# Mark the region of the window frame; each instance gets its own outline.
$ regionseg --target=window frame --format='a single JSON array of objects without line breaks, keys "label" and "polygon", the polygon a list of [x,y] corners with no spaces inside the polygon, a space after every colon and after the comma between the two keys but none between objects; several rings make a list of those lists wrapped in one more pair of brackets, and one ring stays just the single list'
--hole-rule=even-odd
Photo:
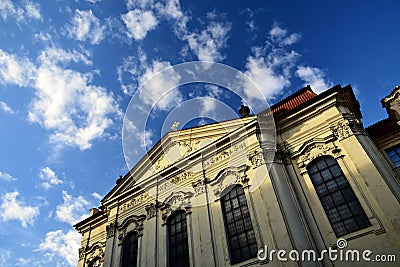
[{"label": "window frame", "polygon": [[330,156],[320,156],[309,163],[306,169],[319,201],[325,213],[327,219],[336,237],[340,237],[362,230],[371,226],[371,223],[355,192],[349,182],[337,160]]},{"label": "window frame", "polygon": [[[128,233],[127,234],[122,241],[121,250],[121,255],[120,266],[123,267],[127,266],[125,260],[124,255],[126,252],[126,244],[128,239],[129,241],[129,245],[133,245],[133,249],[134,255],[136,254],[135,260],[133,261],[134,265],[132,266],[136,267],[139,266],[140,264],[138,265],[139,247],[139,235],[138,231],[135,230]],[[133,241],[133,242],[129,239],[134,236]],[[130,251],[130,249],[127,250]]]},{"label": "window frame", "polygon": [[[247,198],[244,188],[239,184],[235,184],[225,189],[221,194],[220,200],[221,208],[221,214],[223,219],[225,234],[225,239],[229,254],[230,264],[237,264],[256,257],[258,252],[258,246],[255,229],[253,225],[250,206],[248,205]],[[239,232],[236,228],[237,224],[241,220],[244,230]],[[239,220],[235,220],[234,210],[239,210],[241,215]],[[240,242],[239,237],[242,236],[243,238],[243,233],[245,236],[246,243],[244,247]],[[232,213],[233,222],[228,222],[227,213]],[[243,247],[248,249],[248,256],[243,256],[242,251]],[[234,203],[232,199],[236,198],[237,196],[238,207],[233,207]],[[234,225],[234,234],[230,233],[229,225]],[[247,209],[247,215],[243,217],[243,209],[244,205]],[[238,248],[233,246],[233,242],[236,238],[237,242]],[[226,203],[229,202],[232,208],[227,210]],[[241,195],[243,203],[241,205],[239,198]],[[235,196],[230,195],[235,189]],[[240,257],[237,258],[237,252],[239,252]],[[249,242],[249,236],[253,238]],[[237,190],[241,190],[240,194]],[[247,223],[247,228],[246,225],[246,221]]]},{"label": "window frame", "polygon": [[[166,222],[167,236],[167,266],[175,267],[176,266],[190,266],[189,238],[188,225],[187,215],[186,211],[179,209],[170,214]],[[178,250],[180,245],[183,245],[183,249],[182,254],[183,252],[184,257],[178,258],[177,262],[171,255],[172,251],[175,250],[175,255],[178,255]],[[176,238],[178,235],[182,235],[182,242],[178,243],[173,246],[171,243],[172,241],[172,237]],[[180,223],[180,230],[182,231],[177,232],[177,223]],[[172,225],[174,228],[174,236],[172,236]],[[177,216],[181,216],[177,222],[176,220]],[[182,222],[184,222],[185,227],[182,227]],[[178,261],[183,258],[183,263]]]},{"label": "window frame", "polygon": [[[385,150],[386,155],[388,158],[390,162],[394,167],[395,169],[400,168],[400,144],[398,144],[393,146],[392,146],[386,149]],[[399,160],[395,161],[394,161],[392,156],[388,154],[392,152],[396,153],[395,154],[394,157],[399,157]]]}]

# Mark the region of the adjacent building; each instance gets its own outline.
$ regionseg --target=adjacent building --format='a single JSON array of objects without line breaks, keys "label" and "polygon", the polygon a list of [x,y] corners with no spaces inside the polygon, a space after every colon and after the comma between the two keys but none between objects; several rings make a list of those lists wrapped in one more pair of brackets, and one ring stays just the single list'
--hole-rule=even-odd
[{"label": "adjacent building", "polygon": [[[364,266],[369,262],[340,259],[339,254],[351,250],[365,251],[372,251],[367,257],[374,261],[381,254],[388,261],[387,266],[397,266],[393,259],[400,260],[400,88],[396,88],[381,102],[388,112],[389,117],[365,129],[362,124],[360,107],[351,87],[338,85],[318,95],[308,86],[258,114],[252,116],[245,112],[242,118],[171,132],[165,135],[129,173],[117,180],[115,187],[103,198],[99,209],[92,209],[90,217],[74,225],[83,237],[78,266],[307,266]],[[331,260],[327,252],[337,250],[338,260]],[[357,254],[347,253],[353,258]]]}]

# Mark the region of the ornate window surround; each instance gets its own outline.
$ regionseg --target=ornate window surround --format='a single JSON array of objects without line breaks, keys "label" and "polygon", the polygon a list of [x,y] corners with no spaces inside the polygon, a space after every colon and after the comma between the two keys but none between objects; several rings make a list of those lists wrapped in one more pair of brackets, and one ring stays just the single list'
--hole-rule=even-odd
[{"label": "ornate window surround", "polygon": [[86,265],[90,266],[89,265],[94,259],[99,258],[101,262],[104,262],[105,250],[105,242],[97,242],[90,246],[85,249],[79,249],[79,258],[81,259],[85,257],[85,253],[86,255]]},{"label": "ornate window surround", "polygon": [[[386,232],[382,223],[374,210],[372,205],[365,194],[364,191],[353,173],[352,169],[346,161],[346,156],[340,148],[340,143],[336,143],[339,139],[333,135],[326,138],[313,138],[304,143],[296,152],[292,153],[291,158],[296,164],[300,172],[304,179],[299,181],[301,186],[305,189],[306,194],[306,198],[310,200],[309,203],[314,203],[309,209],[315,214],[325,214],[324,210],[307,171],[307,165],[318,157],[325,156],[330,156],[335,159],[342,170],[367,216],[372,226],[345,235],[346,240],[350,240],[358,238],[368,234],[373,234],[378,235]],[[321,216],[316,219],[318,226],[323,228],[324,232],[329,233],[326,238],[329,240],[329,243],[335,244],[337,238],[329,221],[327,216]]]}]

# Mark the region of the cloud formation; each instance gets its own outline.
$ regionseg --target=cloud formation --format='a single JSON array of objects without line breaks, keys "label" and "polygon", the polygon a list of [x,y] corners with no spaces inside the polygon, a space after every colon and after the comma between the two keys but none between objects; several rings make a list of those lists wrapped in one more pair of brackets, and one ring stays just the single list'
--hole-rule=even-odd
[{"label": "cloud formation", "polygon": [[106,27],[102,25],[99,19],[93,14],[92,10],[84,11],[86,10],[75,10],[75,14],[70,24],[66,26],[66,29],[69,37],[79,41],[89,41],[91,44],[96,45],[100,43],[104,39],[105,35],[105,31]]},{"label": "cloud formation", "polygon": [[1,198],[0,210],[0,214],[2,221],[17,220],[21,221],[22,226],[26,228],[28,225],[33,225],[35,219],[39,214],[39,208],[37,207],[27,205],[21,200],[17,199],[19,192],[15,191],[13,192],[9,192],[5,194]]},{"label": "cloud formation", "polygon": [[5,113],[13,115],[13,114],[17,114],[18,112],[13,110],[8,104],[2,101],[0,101],[0,110],[4,111]]},{"label": "cloud formation", "polygon": [[158,21],[152,11],[148,10],[134,9],[123,15],[122,14],[122,19],[125,24],[128,31],[127,33],[128,37],[137,40],[141,40],[145,38],[148,32],[154,29],[158,23]]},{"label": "cloud formation", "polygon": [[18,180],[11,175],[11,174],[5,172],[1,172],[0,170],[0,181],[4,181],[8,182],[15,181]]},{"label": "cloud formation", "polygon": [[63,203],[56,207],[56,219],[62,222],[68,223],[72,225],[82,220],[88,216],[88,213],[91,206],[91,203],[82,196],[74,197],[70,195],[65,191],[62,192],[63,199]]},{"label": "cloud formation", "polygon": [[303,84],[305,85],[309,84],[313,90],[317,93],[320,93],[333,86],[333,83],[325,78],[325,75],[323,71],[318,68],[307,66],[308,67],[303,66],[299,66],[296,71],[296,75],[302,79],[305,83]]},{"label": "cloud formation", "polygon": [[[65,262],[69,266],[76,266],[78,259],[78,250],[80,247],[81,240],[82,238],[80,234],[74,230],[70,230],[67,232],[60,230],[52,231],[47,233],[45,238],[40,244],[38,250],[46,252],[46,256],[49,261],[53,262],[57,262],[57,266],[65,266]],[[61,258],[61,260],[57,260],[57,256]]]},{"label": "cloud formation", "polygon": [[57,185],[62,183],[64,182],[60,179],[58,177],[54,171],[49,167],[47,166],[48,167],[41,168],[39,171],[38,175],[39,177],[42,181],[42,185],[45,189],[49,189],[55,185]]},{"label": "cloud formation", "polygon": [[42,16],[40,10],[40,6],[38,3],[31,1],[22,1],[17,5],[19,6],[14,5],[13,1],[9,0],[1,0],[0,3],[0,17],[4,20],[6,20],[11,17],[17,20],[17,22],[21,22],[27,19],[34,19],[41,20]]},{"label": "cloud formation", "polygon": [[41,51],[36,65],[28,59],[18,57],[0,50],[0,82],[27,87],[33,87],[35,91],[35,96],[29,108],[28,120],[39,124],[44,128],[52,132],[50,136],[50,141],[59,146],[76,146],[82,150],[89,149],[96,138],[102,137],[106,129],[113,124],[111,117],[120,116],[121,113],[112,93],[107,92],[106,88],[92,84],[92,79],[96,72],[83,73],[79,71],[64,67],[71,63],[82,63],[86,65],[92,64],[87,54],[73,50],[68,51],[60,48],[50,47]]}]

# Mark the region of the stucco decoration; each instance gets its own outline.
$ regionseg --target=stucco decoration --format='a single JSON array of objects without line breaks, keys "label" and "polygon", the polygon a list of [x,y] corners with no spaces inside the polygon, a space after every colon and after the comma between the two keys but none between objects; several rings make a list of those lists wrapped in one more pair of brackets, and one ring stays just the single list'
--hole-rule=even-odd
[{"label": "stucco decoration", "polygon": [[298,167],[300,168],[301,173],[307,172],[306,168],[309,163],[315,159],[322,156],[331,156],[335,158],[342,156],[341,151],[333,142],[325,143],[319,142],[315,142],[309,141],[307,145],[303,146],[294,154],[293,159],[296,159]]},{"label": "stucco decoration", "polygon": [[264,157],[261,151],[262,150],[254,150],[254,152],[248,155],[248,158],[252,165],[253,169],[254,169],[264,164],[265,164],[265,162]]},{"label": "stucco decoration", "polygon": [[163,225],[165,225],[168,217],[172,213],[177,210],[183,210],[188,214],[190,214],[191,205],[190,198],[194,196],[194,192],[187,192],[179,191],[177,192],[173,192],[167,197],[165,199],[160,205],[160,210],[162,211],[162,215]]},{"label": "stucco decoration", "polygon": [[338,139],[340,141],[341,141],[349,137],[353,134],[350,125],[349,121],[345,120],[340,122],[339,122],[334,126],[331,127],[331,129],[333,133]]},{"label": "stucco decoration", "polygon": [[142,235],[143,233],[143,222],[147,216],[143,215],[137,216],[136,215],[132,215],[124,220],[117,228],[118,232],[118,239],[122,242],[126,235],[133,231],[137,231],[138,235]]},{"label": "stucco decoration", "polygon": [[114,237],[114,236],[116,230],[117,224],[115,223],[110,223],[110,224],[106,226],[106,227],[107,238],[111,238]]},{"label": "stucco decoration", "polygon": [[94,259],[99,258],[101,263],[102,261],[103,263],[105,254],[104,252],[105,246],[105,242],[97,242],[92,245],[93,246],[87,247],[87,248],[85,252],[86,256],[86,264],[87,264],[91,263]]},{"label": "stucco decoration", "polygon": [[246,173],[248,169],[248,165],[243,165],[239,167],[230,167],[223,170],[216,176],[216,178],[209,182],[213,190],[215,195],[218,200],[221,196],[221,193],[228,187],[233,185],[238,184],[242,185],[244,187],[248,185],[249,179]]}]

